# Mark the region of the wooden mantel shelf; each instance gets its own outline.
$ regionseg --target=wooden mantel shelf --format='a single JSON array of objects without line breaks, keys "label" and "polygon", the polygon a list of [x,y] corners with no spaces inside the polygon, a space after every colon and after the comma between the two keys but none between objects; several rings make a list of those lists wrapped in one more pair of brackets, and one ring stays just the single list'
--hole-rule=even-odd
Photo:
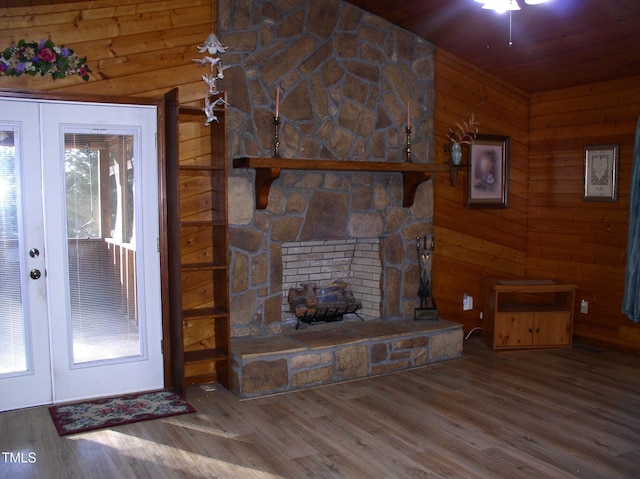
[{"label": "wooden mantel shelf", "polygon": [[362,161],[322,160],[288,159],[280,158],[250,158],[245,157],[234,159],[233,164],[234,168],[252,168],[256,170],[255,184],[256,204],[256,209],[265,209],[267,205],[270,186],[280,175],[281,169],[298,170],[365,171],[374,172],[397,172],[402,173],[404,190],[403,197],[403,207],[409,207],[413,205],[416,191],[419,185],[430,178],[432,173],[439,172],[446,172],[450,170],[450,165],[443,163],[380,162]]}]

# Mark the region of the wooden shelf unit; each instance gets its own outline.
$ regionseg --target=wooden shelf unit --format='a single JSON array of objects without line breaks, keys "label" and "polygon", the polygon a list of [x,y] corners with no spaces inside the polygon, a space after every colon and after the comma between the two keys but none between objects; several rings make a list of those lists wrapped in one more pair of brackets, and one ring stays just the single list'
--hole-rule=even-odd
[{"label": "wooden shelf unit", "polygon": [[[279,177],[282,169],[297,170],[355,171],[384,172],[397,172],[402,173],[404,190],[403,207],[411,207],[414,201],[416,190],[421,183],[430,179],[432,173],[452,171],[450,165],[445,163],[377,162],[365,161],[319,160],[272,158],[250,158],[244,157],[234,159],[233,164],[234,168],[251,168],[256,170],[255,183],[256,209],[265,209],[268,203],[270,185]],[[451,178],[452,184],[454,184],[453,176]]]},{"label": "wooden shelf unit", "polygon": [[[188,385],[216,381],[229,390],[231,377],[229,295],[229,251],[227,205],[228,196],[227,189],[228,166],[226,140],[225,109],[215,110],[219,121],[205,126],[205,116],[201,108],[179,107],[175,90],[174,96],[172,100],[167,100],[167,183],[170,317],[172,384],[181,394]],[[210,149],[202,147],[209,141]]]},{"label": "wooden shelf unit", "polygon": [[557,283],[547,280],[491,280],[484,283],[483,325],[482,333],[483,339],[493,350],[535,348],[568,347],[572,345],[572,334],[575,285]]}]

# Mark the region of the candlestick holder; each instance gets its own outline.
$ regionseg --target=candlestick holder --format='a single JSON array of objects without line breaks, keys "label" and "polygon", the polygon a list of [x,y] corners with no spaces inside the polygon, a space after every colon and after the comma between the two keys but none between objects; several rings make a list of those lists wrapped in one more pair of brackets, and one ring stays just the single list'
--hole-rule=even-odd
[{"label": "candlestick holder", "polygon": [[407,126],[405,130],[406,134],[406,161],[411,161],[411,127]]},{"label": "candlestick holder", "polygon": [[274,126],[274,139],[273,143],[274,147],[274,158],[279,158],[280,156],[279,148],[280,144],[279,136],[280,118],[279,116],[275,116],[273,120]]}]

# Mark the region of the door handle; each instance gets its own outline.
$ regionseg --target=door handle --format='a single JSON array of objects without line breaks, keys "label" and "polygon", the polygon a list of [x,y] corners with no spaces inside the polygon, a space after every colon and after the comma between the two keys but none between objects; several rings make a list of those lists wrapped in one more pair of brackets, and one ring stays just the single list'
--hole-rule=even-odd
[{"label": "door handle", "polygon": [[36,269],[32,269],[30,272],[30,277],[35,280],[39,279],[41,277],[41,273],[40,270]]}]

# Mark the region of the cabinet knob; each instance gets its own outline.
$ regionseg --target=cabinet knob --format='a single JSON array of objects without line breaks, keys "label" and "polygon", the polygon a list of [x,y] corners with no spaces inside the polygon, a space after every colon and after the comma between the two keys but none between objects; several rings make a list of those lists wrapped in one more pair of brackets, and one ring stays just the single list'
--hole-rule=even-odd
[{"label": "cabinet knob", "polygon": [[532,333],[533,331],[533,329],[531,328],[529,328],[529,333]]}]

